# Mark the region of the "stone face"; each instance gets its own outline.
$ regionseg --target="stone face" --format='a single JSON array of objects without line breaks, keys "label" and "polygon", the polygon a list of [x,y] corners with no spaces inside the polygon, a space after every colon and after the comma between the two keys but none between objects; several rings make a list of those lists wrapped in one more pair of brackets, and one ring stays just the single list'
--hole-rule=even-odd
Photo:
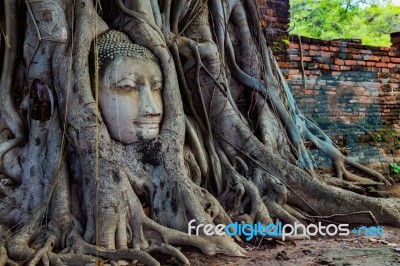
[{"label": "stone face", "polygon": [[163,105],[161,93],[162,85],[162,76],[160,67],[153,60],[147,59],[140,59],[129,57],[125,57],[114,60],[108,64],[99,80],[99,105],[102,116],[110,134],[111,138],[124,144],[130,144],[137,140],[154,138],[159,134],[163,111]]},{"label": "stone face", "polygon": [[[133,43],[128,36],[121,32],[114,30],[109,30],[99,36],[97,43],[93,43],[92,47],[93,55],[97,54],[98,58],[99,92],[99,105],[101,113],[111,138],[124,144],[130,144],[137,140],[154,138],[159,134],[163,111],[163,105],[161,92],[163,84],[162,72],[156,57],[151,51],[144,47]],[[91,65],[92,69],[96,66]]]}]

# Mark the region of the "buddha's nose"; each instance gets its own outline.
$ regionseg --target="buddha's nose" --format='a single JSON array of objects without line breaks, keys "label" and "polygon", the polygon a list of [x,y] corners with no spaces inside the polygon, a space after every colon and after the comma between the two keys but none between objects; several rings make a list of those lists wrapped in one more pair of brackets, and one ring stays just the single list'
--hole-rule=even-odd
[{"label": "buddha's nose", "polygon": [[150,87],[146,86],[144,87],[143,87],[141,91],[140,104],[140,114],[143,116],[157,116],[161,115],[161,111],[157,105],[155,101],[152,93]]}]

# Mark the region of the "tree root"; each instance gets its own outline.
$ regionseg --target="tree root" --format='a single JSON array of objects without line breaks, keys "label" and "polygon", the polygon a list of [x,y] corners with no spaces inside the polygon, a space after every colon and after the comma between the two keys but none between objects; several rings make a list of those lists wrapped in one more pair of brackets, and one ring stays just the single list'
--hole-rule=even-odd
[{"label": "tree root", "polygon": [[38,264],[41,259],[44,265],[49,265],[49,260],[48,253],[51,252],[59,239],[54,235],[51,235],[47,240],[43,247],[38,250],[28,265],[29,266],[34,266]]},{"label": "tree root", "polygon": [[114,250],[110,250],[99,247],[89,244],[81,237],[77,231],[73,230],[69,235],[68,240],[67,240],[72,249],[75,253],[79,253],[93,256],[97,257],[101,257],[102,259],[118,261],[119,260],[128,260],[132,261],[134,260],[138,260],[148,265],[159,265],[159,262],[157,261],[147,253],[141,250],[126,249]]},{"label": "tree root", "polygon": [[365,183],[364,182],[360,183],[356,182],[350,182],[345,180],[332,177],[325,177],[324,180],[327,184],[338,187],[340,187],[347,190],[353,191],[359,194],[363,194],[365,193],[365,189],[360,186],[367,186],[371,184],[371,183],[370,179],[369,182]]},{"label": "tree root", "polygon": [[[37,235],[39,228],[37,224],[41,219],[40,211],[38,211],[25,227],[24,227],[8,241],[8,251],[12,258],[25,261],[29,261],[29,266],[38,265],[41,261],[43,265],[80,265],[88,263],[95,263],[99,257],[103,260],[114,260],[112,261],[127,260],[132,261],[137,260],[149,265],[160,265],[149,253],[155,252],[159,252],[173,256],[177,258],[185,264],[190,264],[185,256],[176,248],[166,243],[159,243],[155,241],[150,241],[150,245],[142,250],[136,249],[122,249],[112,250],[92,245],[83,240],[83,239],[76,229],[72,229],[68,235],[66,241],[68,247],[58,254],[52,252],[55,245],[59,243],[60,239],[59,234],[51,233],[47,236],[47,239],[42,247],[36,250],[28,246],[28,241]],[[0,250],[0,262],[5,261],[9,261],[6,250],[3,246]],[[44,228],[46,234],[50,233]],[[179,232],[178,234],[184,235],[184,233]],[[147,226],[152,228],[152,225]],[[160,231],[160,228],[155,229]],[[201,245],[205,244],[201,242]]]},{"label": "tree root", "polygon": [[7,251],[5,247],[4,246],[0,246],[0,265],[6,265],[6,264],[8,260]]},{"label": "tree root", "polygon": [[[351,173],[346,169],[344,163],[347,163],[351,166],[357,169],[362,171],[371,176],[388,185],[393,181],[389,182],[383,175],[360,164],[353,161],[341,154],[341,153],[337,148],[333,146],[332,141],[321,130],[320,134],[323,134],[321,138],[316,136],[307,128],[305,131],[305,136],[306,140],[310,140],[317,148],[324,152],[326,156],[330,157],[336,170],[336,174],[339,179],[345,178],[347,180],[352,182],[363,183],[370,185],[377,185],[381,184]],[[307,119],[306,124],[315,129],[317,128],[312,122]]]},{"label": "tree root", "polygon": [[[236,220],[243,220],[248,223],[252,223],[261,222],[267,224],[272,222],[272,220],[267,209],[262,200],[259,193],[259,189],[251,182],[238,173],[229,162],[227,157],[222,150],[218,149],[218,153],[221,159],[227,184],[224,192],[220,195],[219,199],[229,211],[227,212]],[[244,213],[248,213],[244,217]]]},{"label": "tree root", "polygon": [[244,256],[245,250],[236,244],[234,242],[231,238],[227,237],[215,236],[189,236],[186,232],[182,232],[168,228],[162,226],[156,223],[152,220],[148,219],[145,226],[148,228],[153,230],[161,235],[166,243],[172,244],[193,246],[199,249],[204,254],[208,255],[212,255],[220,253],[230,256]]},{"label": "tree root", "polygon": [[379,225],[378,221],[372,213],[371,211],[361,211],[359,212],[353,212],[346,214],[334,214],[327,216],[316,216],[306,215],[308,218],[324,220],[328,220],[333,218],[342,217],[347,217],[357,215],[365,215],[369,216],[375,225]]}]

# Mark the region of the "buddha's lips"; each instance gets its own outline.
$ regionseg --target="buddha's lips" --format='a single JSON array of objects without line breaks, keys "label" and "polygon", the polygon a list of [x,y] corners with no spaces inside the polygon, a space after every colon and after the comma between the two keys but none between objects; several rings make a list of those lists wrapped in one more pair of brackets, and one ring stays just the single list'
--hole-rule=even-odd
[{"label": "buddha's lips", "polygon": [[160,119],[156,119],[152,120],[137,120],[133,121],[133,123],[135,126],[142,127],[147,127],[158,128],[160,125]]}]

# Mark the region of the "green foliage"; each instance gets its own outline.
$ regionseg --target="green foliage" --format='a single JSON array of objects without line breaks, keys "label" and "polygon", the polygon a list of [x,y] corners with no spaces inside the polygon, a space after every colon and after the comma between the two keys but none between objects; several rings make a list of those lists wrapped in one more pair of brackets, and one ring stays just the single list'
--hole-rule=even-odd
[{"label": "green foliage", "polygon": [[323,39],[352,38],[361,39],[363,44],[379,46],[391,46],[389,33],[399,31],[400,27],[400,7],[390,4],[391,1],[363,0],[356,1],[354,0],[291,0],[291,25],[295,29],[290,33],[310,37]]},{"label": "green foliage", "polygon": [[400,165],[394,162],[389,164],[390,166],[391,172],[396,173],[394,174],[399,174],[400,172]]},{"label": "green foliage", "polygon": [[382,142],[383,140],[383,139],[382,135],[378,134],[374,136],[374,141],[377,142]]},{"label": "green foliage", "polygon": [[287,39],[282,39],[278,40],[273,40],[271,47],[271,49],[275,52],[279,52],[285,49],[287,49],[287,47],[290,43],[291,42]]},{"label": "green foliage", "polygon": [[400,140],[396,140],[394,144],[394,145],[396,148],[400,148]]}]

